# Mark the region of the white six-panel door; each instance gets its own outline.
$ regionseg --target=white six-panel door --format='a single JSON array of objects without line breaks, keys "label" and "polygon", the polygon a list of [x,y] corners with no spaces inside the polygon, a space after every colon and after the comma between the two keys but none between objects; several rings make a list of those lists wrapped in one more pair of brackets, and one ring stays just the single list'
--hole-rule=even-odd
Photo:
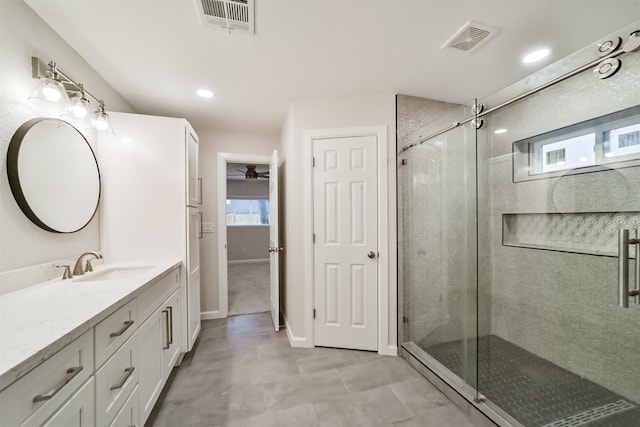
[{"label": "white six-panel door", "polygon": [[375,135],[326,139],[317,139],[313,141],[314,170],[313,174],[314,228],[314,298],[315,314],[314,327],[315,345],[368,350],[377,350],[378,306],[377,248],[378,236],[377,199],[377,140]]}]

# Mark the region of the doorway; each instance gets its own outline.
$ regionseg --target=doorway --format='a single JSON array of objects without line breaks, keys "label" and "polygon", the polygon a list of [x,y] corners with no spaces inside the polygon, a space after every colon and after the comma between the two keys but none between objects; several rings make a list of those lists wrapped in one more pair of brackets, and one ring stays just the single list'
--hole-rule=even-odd
[{"label": "doorway", "polygon": [[[219,304],[221,317],[271,311],[275,318],[279,318],[278,270],[273,268],[273,257],[277,259],[278,253],[272,249],[279,244],[272,242],[272,236],[277,233],[277,192],[272,189],[277,186],[277,156],[275,152],[272,156],[266,156],[220,153],[218,157],[218,220],[219,242],[218,248],[219,282]],[[280,323],[274,321],[274,326]]]}]

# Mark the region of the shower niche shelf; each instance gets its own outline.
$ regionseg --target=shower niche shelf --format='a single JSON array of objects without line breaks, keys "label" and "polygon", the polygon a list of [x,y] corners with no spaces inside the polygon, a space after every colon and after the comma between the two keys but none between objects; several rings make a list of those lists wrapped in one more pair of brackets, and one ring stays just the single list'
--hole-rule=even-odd
[{"label": "shower niche shelf", "polygon": [[[618,257],[618,239],[619,229],[640,230],[640,211],[628,211],[626,212],[569,213],[510,213],[502,215],[503,246],[507,246],[567,252],[601,256]],[[633,246],[630,250],[630,257],[635,259],[637,255]],[[635,231],[630,231],[633,236]]]}]

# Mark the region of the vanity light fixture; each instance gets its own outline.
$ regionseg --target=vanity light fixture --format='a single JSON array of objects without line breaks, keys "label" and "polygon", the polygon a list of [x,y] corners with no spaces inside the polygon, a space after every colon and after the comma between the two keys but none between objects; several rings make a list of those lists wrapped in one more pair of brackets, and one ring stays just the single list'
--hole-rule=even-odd
[{"label": "vanity light fixture", "polygon": [[523,57],[522,62],[526,64],[537,62],[545,58],[551,53],[551,49],[547,48],[542,48],[529,53]]},{"label": "vanity light fixture", "polygon": [[75,117],[80,118],[85,118],[90,114],[91,108],[90,101],[86,97],[84,89],[82,84],[79,84],[80,88],[80,93],[71,98],[71,112]]},{"label": "vanity light fixture", "polygon": [[87,90],[82,83],[76,82],[59,69],[54,61],[46,63],[37,57],[32,57],[32,77],[40,80],[35,92],[29,99],[32,100],[43,100],[58,104],[66,108],[70,114],[78,118],[83,119],[90,117],[92,108],[91,103],[87,96],[93,99],[98,105],[95,115],[92,119],[93,126],[98,130],[114,133],[103,101]]},{"label": "vanity light fixture", "polygon": [[212,98],[214,95],[215,94],[211,91],[206,89],[199,89],[195,92],[201,97],[206,98]]},{"label": "vanity light fixture", "polygon": [[105,110],[105,106],[103,100],[99,100],[99,106],[96,112],[96,116],[94,120],[94,125],[97,130],[109,133],[114,135],[109,116]]},{"label": "vanity light fixture", "polygon": [[65,88],[61,82],[59,73],[55,62],[49,62],[49,67],[44,77],[40,77],[41,80],[33,93],[28,99],[32,101],[46,101],[54,103],[58,103],[64,105],[68,105],[70,101]]}]

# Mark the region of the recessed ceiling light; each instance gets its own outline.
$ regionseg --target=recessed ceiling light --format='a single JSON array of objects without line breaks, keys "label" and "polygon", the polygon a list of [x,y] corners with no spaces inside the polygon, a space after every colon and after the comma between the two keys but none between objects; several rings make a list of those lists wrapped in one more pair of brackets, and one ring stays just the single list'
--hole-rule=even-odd
[{"label": "recessed ceiling light", "polygon": [[502,129],[497,129],[493,132],[496,134],[503,134],[507,132],[507,129],[501,128]]},{"label": "recessed ceiling light", "polygon": [[541,60],[548,56],[551,52],[551,49],[547,48],[542,48],[544,49],[539,49],[532,52],[526,55],[522,60],[523,63],[533,63]]},{"label": "recessed ceiling light", "polygon": [[196,93],[200,96],[204,98],[212,98],[214,95],[215,94],[211,91],[206,89],[198,89]]}]

